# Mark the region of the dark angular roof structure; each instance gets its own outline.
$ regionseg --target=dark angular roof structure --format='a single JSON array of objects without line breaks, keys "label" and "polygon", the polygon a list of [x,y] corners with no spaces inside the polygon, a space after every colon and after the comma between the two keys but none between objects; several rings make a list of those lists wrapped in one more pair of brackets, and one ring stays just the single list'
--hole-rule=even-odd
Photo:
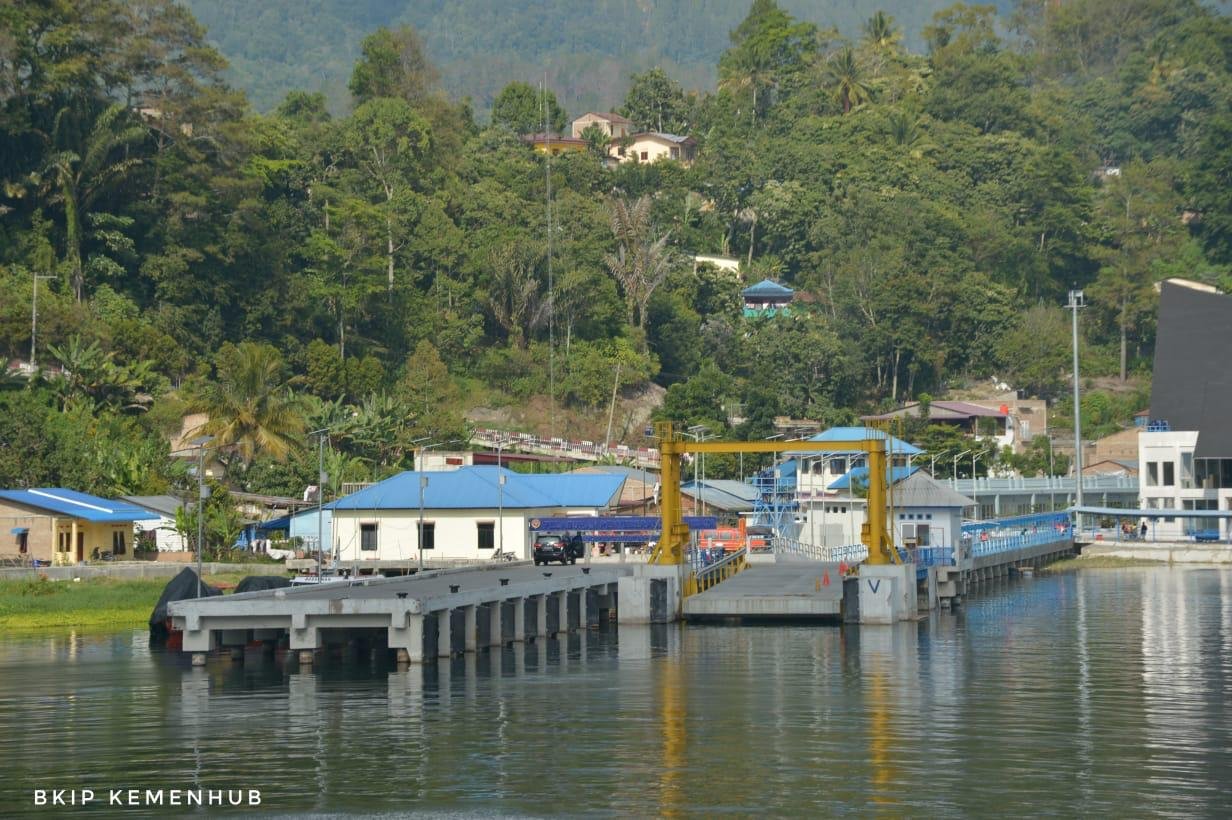
[{"label": "dark angular roof structure", "polygon": [[1232,458],[1232,296],[1209,292],[1166,281],[1161,285],[1157,336],[1149,417],[1155,422],[1166,422],[1172,430],[1199,431],[1194,458]]}]

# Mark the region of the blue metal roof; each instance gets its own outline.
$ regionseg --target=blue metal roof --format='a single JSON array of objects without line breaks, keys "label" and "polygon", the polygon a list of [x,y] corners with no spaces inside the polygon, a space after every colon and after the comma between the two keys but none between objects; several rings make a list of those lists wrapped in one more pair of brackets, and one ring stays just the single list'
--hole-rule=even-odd
[{"label": "blue metal roof", "polygon": [[35,488],[24,490],[0,490],[0,499],[92,522],[126,522],[158,519],[159,515],[129,502],[104,498],[63,488]]},{"label": "blue metal roof", "polygon": [[742,297],[790,297],[794,294],[794,290],[767,278],[741,291]]},{"label": "blue metal roof", "polygon": [[[624,475],[590,474],[558,474],[526,475],[495,466],[477,465],[450,471],[404,472],[326,505],[327,510],[415,509],[419,508],[420,476],[427,476],[428,484],[424,491],[423,508],[428,509],[495,509],[499,506],[512,509],[529,509],[571,507],[606,507],[615,503],[625,480]],[[499,484],[501,474],[507,478],[502,494]]]},{"label": "blue metal roof", "polygon": [[[853,479],[863,482],[867,482],[869,472],[867,467],[858,467],[849,471],[829,485],[827,489],[834,490],[843,490],[848,489]],[[896,483],[914,474],[919,468],[915,466],[909,467],[894,467],[891,473],[891,483]]]},{"label": "blue metal roof", "polygon": [[[887,451],[896,455],[918,455],[924,453],[922,449],[875,428],[860,426],[850,426],[848,427],[834,427],[810,437],[808,441],[858,441],[866,439],[879,438],[888,440]],[[787,454],[792,456],[825,455],[818,452],[809,453],[797,451]]]}]

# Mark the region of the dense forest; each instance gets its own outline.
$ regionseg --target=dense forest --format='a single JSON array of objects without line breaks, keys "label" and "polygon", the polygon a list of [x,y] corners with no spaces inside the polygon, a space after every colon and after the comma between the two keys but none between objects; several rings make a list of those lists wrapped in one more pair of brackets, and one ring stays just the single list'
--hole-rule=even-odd
[{"label": "dense forest", "polygon": [[[187,5],[208,30],[208,40],[229,60],[228,80],[246,90],[258,111],[274,110],[289,88],[324,92],[334,113],[346,112],[351,101],[347,84],[363,38],[377,28],[407,25],[419,32],[428,55],[440,73],[443,88],[456,98],[469,97],[483,119],[500,91],[512,78],[538,84],[545,75],[564,106],[578,113],[606,107],[626,95],[631,74],[661,66],[686,89],[714,89],[717,60],[729,43],[728,34],[748,12],[748,0],[613,0],[510,2],[506,0],[355,0],[269,0],[256,4],[239,0],[188,0]],[[782,7],[801,20],[816,21],[855,38],[871,11],[852,0],[783,0]],[[952,0],[882,0],[879,7],[895,17],[908,47],[923,49],[922,31],[932,16]],[[997,0],[1000,12],[1012,10],[1012,0]]]},{"label": "dense forest", "polygon": [[[287,493],[314,482],[316,459],[307,432],[328,427],[331,482],[377,477],[405,467],[417,439],[462,440],[470,407],[541,407],[540,432],[584,433],[577,419],[604,417],[610,396],[666,387],[661,415],[725,432],[740,407],[740,435],[767,435],[777,414],[831,421],[993,377],[1047,398],[1064,394],[1070,348],[1064,292],[1084,286],[1084,374],[1129,382],[1150,367],[1156,280],[1175,274],[1228,286],[1232,249],[1232,24],[1222,15],[1187,0],[1023,0],[1001,20],[991,6],[954,5],[934,15],[913,52],[893,16],[874,12],[850,36],[793,17],[771,0],[755,0],[718,60],[714,93],[689,93],[665,70],[635,74],[625,97],[609,103],[639,124],[696,137],[697,162],[607,165],[592,152],[543,161],[515,133],[546,106],[534,89],[515,82],[498,94],[491,124],[480,125],[469,103],[446,94],[424,38],[409,27],[380,28],[365,38],[348,80],[349,106],[335,116],[322,93],[291,91],[266,115],[224,81],[226,63],[187,8],[169,0],[83,0],[0,5],[0,348],[9,359],[38,358],[39,376],[9,375],[0,396],[0,485],[62,485],[103,493],[162,491],[184,477],[165,451],[185,412],[204,411],[238,488]],[[740,256],[748,283],[770,276],[799,291],[792,318],[743,319],[737,278],[691,263],[696,252]],[[1086,413],[1109,424],[1134,400],[1097,393]],[[38,293],[37,343],[32,346],[32,297]],[[548,99],[555,121],[570,114]]]}]

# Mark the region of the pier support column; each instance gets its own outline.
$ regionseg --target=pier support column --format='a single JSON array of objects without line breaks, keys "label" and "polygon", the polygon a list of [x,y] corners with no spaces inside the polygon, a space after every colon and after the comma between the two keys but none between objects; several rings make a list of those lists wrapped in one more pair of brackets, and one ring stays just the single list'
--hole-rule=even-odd
[{"label": "pier support column", "polygon": [[474,605],[463,607],[464,617],[464,650],[467,652],[476,652],[478,644],[478,607]]},{"label": "pier support column", "polygon": [[519,643],[524,642],[526,638],[526,598],[516,598],[512,600],[514,618],[513,619],[513,641]]},{"label": "pier support column", "polygon": [[547,594],[543,594],[534,597],[536,605],[536,637],[545,637],[548,633],[548,604],[549,598]]},{"label": "pier support column", "polygon": [[491,647],[498,647],[503,646],[504,642],[503,635],[503,610],[506,602],[500,600],[490,603],[488,613],[489,635],[488,645]]},{"label": "pier support column", "polygon": [[204,652],[193,652],[191,658],[191,665],[195,667],[201,667],[205,666],[207,658],[207,654]]},{"label": "pier support column", "polygon": [[314,651],[305,649],[306,650],[299,650],[296,656],[301,667],[312,667],[314,660]]},{"label": "pier support column", "polygon": [[437,620],[437,656],[443,658],[452,657],[452,639],[451,620],[452,610],[448,609],[437,610],[436,616]]},{"label": "pier support column", "polygon": [[556,593],[558,604],[558,617],[557,630],[558,634],[567,634],[569,631],[569,593],[567,590]]},{"label": "pier support column", "polygon": [[388,645],[396,650],[398,663],[405,663],[422,664],[424,660],[424,616],[417,614],[407,614],[404,628],[389,628],[387,634]]}]

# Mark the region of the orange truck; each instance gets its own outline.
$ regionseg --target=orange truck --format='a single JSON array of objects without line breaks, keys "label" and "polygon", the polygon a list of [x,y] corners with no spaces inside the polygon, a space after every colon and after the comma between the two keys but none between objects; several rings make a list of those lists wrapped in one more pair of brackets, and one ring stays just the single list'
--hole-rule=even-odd
[{"label": "orange truck", "polygon": [[745,518],[740,518],[737,527],[723,527],[700,531],[698,535],[698,545],[700,549],[723,548],[725,552],[735,552],[747,545],[750,551],[768,550],[770,537],[769,528],[757,526],[749,527]]}]

